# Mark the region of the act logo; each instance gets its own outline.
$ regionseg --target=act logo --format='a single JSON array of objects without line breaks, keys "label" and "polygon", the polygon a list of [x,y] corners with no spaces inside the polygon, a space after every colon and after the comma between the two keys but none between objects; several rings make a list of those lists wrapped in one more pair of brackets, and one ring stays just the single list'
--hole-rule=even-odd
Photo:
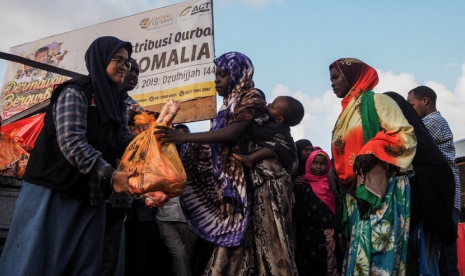
[{"label": "act logo", "polygon": [[187,7],[181,12],[179,16],[182,17],[189,15],[191,15],[191,16],[199,13],[206,12],[210,11],[211,3],[212,2],[205,2],[205,3],[198,5],[192,7],[192,6]]}]

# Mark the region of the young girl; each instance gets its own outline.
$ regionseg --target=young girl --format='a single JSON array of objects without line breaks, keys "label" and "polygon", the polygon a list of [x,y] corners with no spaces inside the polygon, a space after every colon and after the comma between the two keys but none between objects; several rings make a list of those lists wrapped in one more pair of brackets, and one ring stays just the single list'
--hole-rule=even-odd
[{"label": "young girl", "polygon": [[335,197],[331,192],[328,183],[328,173],[331,169],[331,163],[328,154],[319,148],[312,152],[307,160],[305,174],[303,177],[303,182],[296,183],[295,187],[296,203],[293,210],[293,217],[295,225],[296,237],[296,261],[299,275],[337,275],[336,246],[334,230],[335,224]]}]

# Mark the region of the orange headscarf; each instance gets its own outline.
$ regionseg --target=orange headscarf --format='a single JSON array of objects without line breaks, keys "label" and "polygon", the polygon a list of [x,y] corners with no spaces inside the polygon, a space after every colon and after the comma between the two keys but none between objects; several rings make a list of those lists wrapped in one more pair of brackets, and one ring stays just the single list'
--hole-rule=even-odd
[{"label": "orange headscarf", "polygon": [[341,103],[344,110],[350,101],[355,97],[360,97],[365,91],[372,90],[378,83],[379,79],[376,70],[371,67],[365,63],[357,59],[353,58],[342,58],[337,60],[330,65],[330,69],[335,68],[344,78],[347,82],[351,88],[349,92],[343,99]]}]

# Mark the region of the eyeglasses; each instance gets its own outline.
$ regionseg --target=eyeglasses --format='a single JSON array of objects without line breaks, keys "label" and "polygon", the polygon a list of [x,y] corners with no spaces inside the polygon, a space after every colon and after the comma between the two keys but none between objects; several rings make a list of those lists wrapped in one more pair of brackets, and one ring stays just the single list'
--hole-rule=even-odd
[{"label": "eyeglasses", "polygon": [[123,67],[123,64],[127,69],[128,72],[131,68],[131,64],[130,61],[126,60],[118,59],[111,59],[111,61],[115,61],[116,63],[116,67],[120,69]]}]

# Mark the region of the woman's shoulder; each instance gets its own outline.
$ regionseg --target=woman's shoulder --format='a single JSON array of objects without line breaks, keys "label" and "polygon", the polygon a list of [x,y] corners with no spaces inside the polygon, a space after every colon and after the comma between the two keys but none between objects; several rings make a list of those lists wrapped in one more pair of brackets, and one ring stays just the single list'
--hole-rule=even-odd
[{"label": "woman's shoulder", "polygon": [[254,89],[250,89],[243,92],[240,98],[240,102],[241,104],[246,103],[248,103],[265,108],[266,107],[266,103],[261,95]]},{"label": "woman's shoulder", "polygon": [[58,108],[58,106],[80,106],[84,108],[88,106],[89,102],[83,90],[79,86],[75,86],[72,84],[63,87],[59,92],[52,95],[51,102],[54,108]]},{"label": "woman's shoulder", "polygon": [[84,90],[89,87],[91,83],[91,79],[87,76],[83,76],[81,77],[80,77],[68,80],[58,86],[52,93],[51,101],[54,102],[59,98],[63,97],[63,95],[74,95],[80,98],[85,98],[85,95]]},{"label": "woman's shoulder", "polygon": [[403,112],[402,111],[397,103],[397,102],[387,95],[379,93],[375,93],[374,96],[374,102],[378,115],[378,116],[383,115],[390,117],[398,116],[402,115],[401,117],[403,117]]},{"label": "woman's shoulder", "polygon": [[59,96],[58,94],[59,99],[65,96],[71,96],[76,97],[80,99],[85,99],[85,95],[83,90],[81,87],[71,84],[69,84],[64,87],[61,92]]},{"label": "woman's shoulder", "polygon": [[375,105],[382,105],[397,106],[397,103],[389,96],[382,93],[374,93],[373,100],[374,98]]}]

